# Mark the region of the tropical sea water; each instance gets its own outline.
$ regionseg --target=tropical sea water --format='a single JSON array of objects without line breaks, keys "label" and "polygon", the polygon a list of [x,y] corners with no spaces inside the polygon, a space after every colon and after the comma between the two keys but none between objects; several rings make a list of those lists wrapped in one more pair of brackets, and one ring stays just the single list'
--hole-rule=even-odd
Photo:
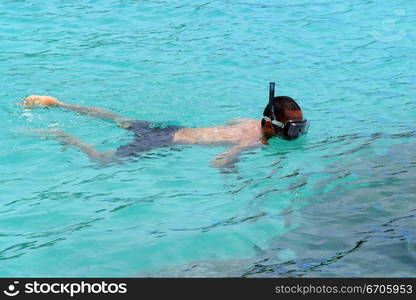
[{"label": "tropical sea water", "polygon": [[[249,276],[414,276],[416,269],[416,165],[415,138],[416,94],[415,1],[332,1],[326,0],[248,1],[68,1],[0,0],[0,115],[2,122],[0,147],[0,276]],[[60,109],[22,109],[17,103],[30,94],[48,94],[69,103],[107,108],[127,117],[156,121],[170,120],[188,127],[215,126],[236,118],[260,118],[268,97],[268,81],[276,81],[278,95],[290,95],[298,101],[311,124],[308,136],[292,142],[275,139],[269,145],[243,153],[236,169],[226,172],[210,167],[211,160],[227,147],[177,146],[149,151],[136,161],[104,167],[97,166],[77,149],[24,131],[28,129],[61,129],[104,152],[129,142],[131,135],[108,121],[79,115]]]}]

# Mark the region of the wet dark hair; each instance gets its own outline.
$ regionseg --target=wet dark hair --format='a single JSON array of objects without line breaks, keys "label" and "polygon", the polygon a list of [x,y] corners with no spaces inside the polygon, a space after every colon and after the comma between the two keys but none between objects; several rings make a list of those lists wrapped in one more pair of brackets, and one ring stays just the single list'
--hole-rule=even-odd
[{"label": "wet dark hair", "polygon": [[[287,110],[292,110],[296,111],[297,110],[301,111],[301,109],[294,99],[290,97],[286,96],[277,96],[279,97],[275,97],[273,102],[274,104],[275,115],[274,118],[278,121],[282,121],[284,116],[284,112]],[[267,104],[262,115],[271,118],[271,109],[270,104]],[[261,122],[262,127],[264,127],[265,121],[263,118]]]}]

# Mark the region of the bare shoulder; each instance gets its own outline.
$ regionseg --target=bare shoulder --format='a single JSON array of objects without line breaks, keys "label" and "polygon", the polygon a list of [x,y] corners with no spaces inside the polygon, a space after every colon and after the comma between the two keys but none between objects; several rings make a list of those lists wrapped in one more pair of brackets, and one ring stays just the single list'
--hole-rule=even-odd
[{"label": "bare shoulder", "polygon": [[237,124],[232,127],[234,127],[236,131],[240,132],[241,137],[240,141],[240,145],[243,147],[253,147],[259,146],[263,144],[263,136],[261,128],[261,123],[259,120],[253,119],[243,119],[242,121]]},{"label": "bare shoulder", "polygon": [[258,122],[258,120],[252,119],[242,118],[244,119],[237,119],[231,120],[226,123],[226,126],[233,126],[238,125],[251,123],[256,122]]}]

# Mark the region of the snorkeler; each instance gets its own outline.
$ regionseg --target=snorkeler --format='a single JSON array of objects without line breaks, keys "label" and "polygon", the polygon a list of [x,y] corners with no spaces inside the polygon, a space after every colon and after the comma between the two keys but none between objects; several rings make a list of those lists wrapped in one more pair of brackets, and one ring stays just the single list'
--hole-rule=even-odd
[{"label": "snorkeler", "polygon": [[26,98],[22,105],[26,107],[40,106],[60,107],[82,114],[114,121],[118,126],[134,133],[134,140],[129,144],[118,147],[116,151],[100,152],[89,145],[80,141],[75,137],[67,134],[60,130],[40,130],[34,132],[52,134],[67,144],[79,147],[93,161],[104,164],[113,161],[118,158],[134,156],[141,152],[156,148],[177,144],[218,145],[230,145],[229,150],[217,156],[212,163],[212,167],[230,167],[239,159],[240,153],[248,149],[267,144],[269,139],[276,136],[288,140],[293,140],[306,133],[309,126],[308,120],[303,119],[303,114],[300,107],[292,98],[285,96],[274,97],[275,84],[270,82],[269,101],[263,113],[263,117],[261,121],[254,119],[241,119],[233,120],[222,126],[203,128],[188,128],[177,126],[158,127],[147,121],[124,118],[104,109],[93,107],[86,107],[65,103],[55,98],[48,96],[33,95]]}]

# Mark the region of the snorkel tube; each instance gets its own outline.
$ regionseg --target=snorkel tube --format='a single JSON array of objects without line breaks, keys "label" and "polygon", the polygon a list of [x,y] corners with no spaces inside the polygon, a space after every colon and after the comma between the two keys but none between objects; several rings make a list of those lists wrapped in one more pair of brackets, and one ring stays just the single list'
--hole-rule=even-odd
[{"label": "snorkel tube", "polygon": [[[281,131],[281,128],[278,128],[275,124],[276,122],[279,123],[281,123],[276,121],[275,119],[275,107],[274,103],[275,93],[275,84],[274,82],[270,82],[269,85],[269,105],[271,113],[270,120],[276,132],[276,135],[279,136]],[[281,125],[283,125],[282,123]]]},{"label": "snorkel tube", "polygon": [[274,120],[275,112],[274,106],[275,88],[275,84],[274,82],[270,82],[269,85],[269,106],[271,110],[271,119]]}]

